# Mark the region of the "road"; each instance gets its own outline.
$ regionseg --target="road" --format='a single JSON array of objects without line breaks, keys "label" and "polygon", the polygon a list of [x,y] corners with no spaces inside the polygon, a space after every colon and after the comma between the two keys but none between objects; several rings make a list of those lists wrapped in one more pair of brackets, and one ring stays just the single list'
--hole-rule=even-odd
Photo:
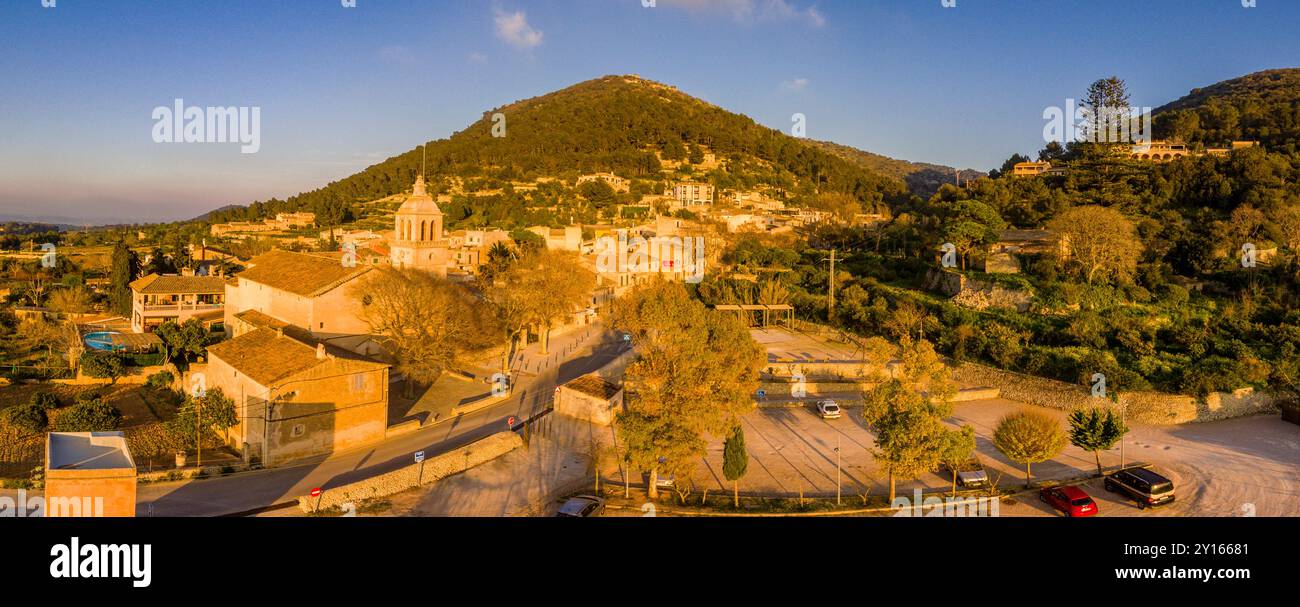
[{"label": "road", "polygon": [[[552,354],[546,357],[536,354],[536,344],[525,353],[527,369],[537,369],[539,361],[544,365],[539,374],[519,374],[514,397],[479,411],[443,421],[406,435],[402,435],[365,448],[339,453],[321,461],[235,474],[211,479],[183,482],[141,484],[138,489],[137,516],[210,516],[242,512],[290,500],[316,487],[329,488],[397,469],[412,462],[414,452],[423,450],[429,456],[455,448],[507,428],[507,420],[512,416],[521,421],[548,408],[556,386],[597,369],[611,361],[624,351],[624,342],[593,324],[588,341],[581,342],[582,332],[555,338],[551,343]],[[575,348],[566,359],[560,353],[570,346]]]}]

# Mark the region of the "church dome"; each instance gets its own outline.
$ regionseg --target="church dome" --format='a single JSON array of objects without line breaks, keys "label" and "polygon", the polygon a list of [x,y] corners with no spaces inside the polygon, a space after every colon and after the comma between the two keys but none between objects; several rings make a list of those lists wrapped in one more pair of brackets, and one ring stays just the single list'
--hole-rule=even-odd
[{"label": "church dome", "polygon": [[419,175],[413,187],[413,191],[403,203],[396,213],[400,215],[417,215],[442,214],[434,199],[427,191],[423,175]]}]

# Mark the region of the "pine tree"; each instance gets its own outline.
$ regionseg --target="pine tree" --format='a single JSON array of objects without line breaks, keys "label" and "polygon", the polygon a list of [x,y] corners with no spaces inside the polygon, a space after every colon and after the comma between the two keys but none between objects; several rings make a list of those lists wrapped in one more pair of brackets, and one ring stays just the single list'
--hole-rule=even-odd
[{"label": "pine tree", "polygon": [[1129,430],[1123,422],[1111,409],[1094,408],[1086,410],[1074,410],[1069,417],[1070,431],[1069,436],[1071,444],[1094,453],[1097,467],[1097,475],[1102,477],[1102,467],[1100,462],[1099,451],[1113,448]]},{"label": "pine tree", "polygon": [[723,472],[726,479],[733,482],[733,500],[735,508],[739,508],[738,495],[738,480],[743,477],[747,470],[748,460],[748,454],[746,449],[743,428],[738,423],[724,443],[724,451]]}]

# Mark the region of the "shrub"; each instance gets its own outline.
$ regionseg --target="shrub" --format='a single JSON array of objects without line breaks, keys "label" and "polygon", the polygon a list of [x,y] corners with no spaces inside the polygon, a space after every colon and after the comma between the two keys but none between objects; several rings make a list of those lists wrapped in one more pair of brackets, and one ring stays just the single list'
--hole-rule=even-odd
[{"label": "shrub", "polygon": [[61,404],[56,396],[50,392],[36,392],[31,395],[30,404],[37,406],[44,410],[55,409]]},{"label": "shrub", "polygon": [[4,419],[11,425],[32,434],[44,431],[48,423],[47,415],[43,406],[34,402],[15,406],[3,411]]},{"label": "shrub", "polygon": [[157,389],[170,389],[174,381],[174,375],[168,371],[161,371],[148,376],[145,386],[150,388]]},{"label": "shrub", "polygon": [[86,375],[95,378],[106,378],[114,382],[125,374],[125,364],[122,356],[112,352],[96,351],[88,351],[81,356],[81,367]]},{"label": "shrub", "polygon": [[67,410],[57,417],[54,424],[54,430],[60,432],[88,432],[114,430],[120,426],[122,419],[121,412],[115,407],[97,398],[90,401],[82,402]]}]

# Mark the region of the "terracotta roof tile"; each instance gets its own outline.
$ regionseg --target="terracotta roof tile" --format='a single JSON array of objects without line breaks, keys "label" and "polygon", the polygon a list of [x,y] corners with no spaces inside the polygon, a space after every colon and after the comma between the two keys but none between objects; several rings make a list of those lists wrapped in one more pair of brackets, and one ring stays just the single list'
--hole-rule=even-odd
[{"label": "terracotta roof tile", "polygon": [[213,276],[187,276],[150,274],[130,283],[130,287],[135,291],[148,294],[223,294],[225,290],[225,278]]},{"label": "terracotta roof tile", "polygon": [[370,270],[369,266],[359,264],[351,268],[343,266],[341,253],[302,253],[274,250],[251,259],[249,269],[237,274],[239,278],[299,295],[313,297],[329,291]]}]

